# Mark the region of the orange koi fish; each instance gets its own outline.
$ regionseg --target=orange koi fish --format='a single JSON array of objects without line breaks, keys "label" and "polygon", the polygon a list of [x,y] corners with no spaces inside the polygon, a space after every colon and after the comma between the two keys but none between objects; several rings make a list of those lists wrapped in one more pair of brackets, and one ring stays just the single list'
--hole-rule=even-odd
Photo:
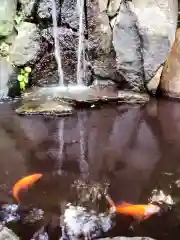
[{"label": "orange koi fish", "polygon": [[23,178],[16,182],[14,186],[13,187],[13,195],[16,200],[20,203],[19,196],[19,192],[23,189],[27,189],[40,179],[43,175],[39,173],[35,173],[37,174],[30,175]]},{"label": "orange koi fish", "polygon": [[119,205],[116,205],[113,201],[109,196],[106,196],[106,198],[108,202],[113,208],[114,211],[121,214],[134,217],[136,220],[141,221],[147,219],[154,214],[159,212],[160,211],[160,207],[155,205],[151,204],[144,205],[136,204],[123,203]]}]

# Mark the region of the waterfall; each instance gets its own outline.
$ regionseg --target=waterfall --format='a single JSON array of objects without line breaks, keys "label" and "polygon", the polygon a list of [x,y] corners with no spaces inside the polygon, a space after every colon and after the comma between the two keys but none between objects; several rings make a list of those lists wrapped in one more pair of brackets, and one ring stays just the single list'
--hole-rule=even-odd
[{"label": "waterfall", "polygon": [[58,38],[58,33],[57,20],[57,16],[56,1],[54,0],[52,0],[52,12],[53,28],[54,45],[54,51],[56,60],[58,67],[59,84],[60,86],[64,86],[64,76],[62,66],[61,54]]},{"label": "waterfall", "polygon": [[83,81],[84,73],[85,56],[84,51],[85,50],[84,47],[84,18],[83,20],[84,12],[84,0],[77,0],[77,9],[79,16],[79,41],[77,55],[78,55],[77,72],[77,85],[84,85]]}]

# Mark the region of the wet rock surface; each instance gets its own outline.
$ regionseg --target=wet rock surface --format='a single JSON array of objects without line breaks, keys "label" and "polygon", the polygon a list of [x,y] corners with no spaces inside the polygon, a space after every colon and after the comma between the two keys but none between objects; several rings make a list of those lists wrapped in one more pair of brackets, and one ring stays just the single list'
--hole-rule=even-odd
[{"label": "wet rock surface", "polygon": [[180,81],[179,79],[180,69],[180,57],[179,53],[180,47],[180,29],[178,29],[176,33],[176,38],[171,51],[167,59],[165,66],[164,66],[160,82],[160,86],[159,87],[162,94],[163,95],[169,97],[176,98],[180,98],[180,89],[179,85]]},{"label": "wet rock surface", "polygon": [[23,100],[20,108],[16,109],[16,113],[23,115],[29,115],[27,114],[34,115],[67,115],[73,113],[73,108],[84,107],[93,107],[98,106],[104,104],[113,103],[143,104],[149,101],[149,95],[145,94],[137,93],[132,92],[134,91],[118,91],[115,86],[95,85],[91,87],[84,87],[72,86],[68,88],[66,87],[53,86],[51,87],[43,87],[35,88],[25,93],[23,97]]},{"label": "wet rock surface", "polygon": [[10,56],[9,56],[12,63],[18,66],[24,65],[27,64],[31,64],[35,63],[38,59],[39,55],[41,51],[41,38],[40,33],[38,28],[35,24],[26,22],[23,22],[18,28],[18,35],[13,44],[10,52]]},{"label": "wet rock surface", "polygon": [[[110,80],[117,84],[120,89],[128,89],[140,92],[146,92],[146,86],[152,78],[154,78],[158,70],[164,63],[173,43],[177,21],[177,0],[170,1],[170,0],[147,1],[133,0],[134,1],[111,0],[113,1],[89,0],[85,9],[84,23],[85,29],[85,43],[86,73],[85,80],[89,86],[94,80],[101,80],[105,81]],[[10,46],[9,59],[17,66],[31,65],[33,71],[31,76],[33,84],[57,83],[58,79],[57,66],[54,56],[54,43],[52,35],[52,10],[51,1],[47,0],[33,1],[21,0],[19,2],[16,19],[16,24],[13,29],[17,28],[17,36],[14,34],[14,40],[8,43]],[[76,0],[71,1],[65,0],[60,3],[56,0],[58,21],[59,42],[62,52],[62,61],[65,78],[65,82],[71,83],[76,81],[77,57],[77,44],[79,20],[77,11]],[[12,34],[9,31],[7,38]],[[17,5],[15,1],[11,6]],[[153,87],[157,88],[158,82]],[[5,38],[3,42],[9,42]]]}]

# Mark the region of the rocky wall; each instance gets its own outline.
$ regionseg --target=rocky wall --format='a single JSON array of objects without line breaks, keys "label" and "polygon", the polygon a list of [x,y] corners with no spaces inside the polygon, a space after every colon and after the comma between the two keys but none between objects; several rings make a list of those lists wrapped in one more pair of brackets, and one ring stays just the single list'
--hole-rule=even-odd
[{"label": "rocky wall", "polygon": [[[177,0],[115,0],[90,0],[86,2],[85,13],[85,37],[87,69],[86,80],[87,84],[91,84],[95,80],[101,80],[105,82],[110,80],[117,84],[122,89],[131,89],[137,91],[146,91],[150,81],[155,75],[157,71],[164,63],[173,43],[177,24],[178,6]],[[52,5],[51,0],[12,0],[2,0],[0,4],[0,34],[1,40],[0,50],[1,56],[7,59],[13,66],[18,67],[31,66],[33,70],[32,73],[32,82],[39,85],[49,83],[55,83],[58,81],[57,66],[54,56],[54,42],[52,34]],[[76,81],[77,55],[78,33],[78,16],[76,6],[76,0],[57,0],[58,29],[59,41],[62,53],[62,59],[65,81],[70,83]]]}]

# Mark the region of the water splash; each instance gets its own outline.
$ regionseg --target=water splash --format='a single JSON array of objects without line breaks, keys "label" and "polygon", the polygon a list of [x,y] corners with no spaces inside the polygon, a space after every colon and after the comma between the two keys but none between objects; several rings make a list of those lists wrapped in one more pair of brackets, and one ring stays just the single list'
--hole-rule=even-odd
[{"label": "water splash", "polygon": [[60,86],[64,86],[64,76],[62,66],[61,54],[58,38],[58,33],[57,20],[57,16],[56,1],[54,0],[52,0],[52,12],[53,28],[54,45],[55,50],[54,48],[54,51],[56,60],[58,67],[59,84]]},{"label": "water splash", "polygon": [[5,60],[7,59],[0,59],[0,99],[6,99],[8,96],[9,87],[8,86],[8,82],[10,77],[13,72],[13,68],[10,63]]},{"label": "water splash", "polygon": [[77,10],[79,17],[79,41],[77,55],[78,55],[77,72],[77,85],[84,85],[83,79],[84,77],[85,56],[84,35],[84,17],[83,19],[84,13],[84,0],[78,0],[77,3]]}]

